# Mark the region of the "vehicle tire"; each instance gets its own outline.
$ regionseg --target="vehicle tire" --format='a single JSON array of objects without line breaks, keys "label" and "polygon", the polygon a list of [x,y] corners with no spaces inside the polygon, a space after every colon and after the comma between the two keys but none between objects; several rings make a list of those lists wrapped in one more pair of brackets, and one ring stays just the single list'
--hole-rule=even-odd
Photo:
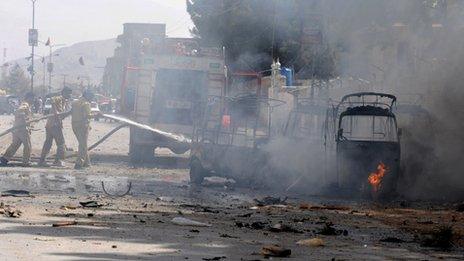
[{"label": "vehicle tire", "polygon": [[190,177],[190,182],[194,184],[201,184],[206,174],[206,170],[203,167],[199,159],[195,158],[191,160],[190,165],[190,173],[189,171]]}]

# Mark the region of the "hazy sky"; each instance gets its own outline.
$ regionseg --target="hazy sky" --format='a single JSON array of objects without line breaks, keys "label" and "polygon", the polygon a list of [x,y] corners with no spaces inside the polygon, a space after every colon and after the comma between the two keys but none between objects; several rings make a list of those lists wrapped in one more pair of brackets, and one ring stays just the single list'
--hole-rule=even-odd
[{"label": "hazy sky", "polygon": [[[39,39],[44,42],[50,36],[53,43],[70,45],[76,42],[114,38],[122,32],[122,24],[128,22],[166,23],[168,36],[189,36],[189,28],[193,26],[185,8],[185,0],[36,0],[36,26],[39,30]],[[30,48],[27,42],[27,30],[32,26],[32,7],[31,0],[0,0],[0,63],[3,58],[3,49],[7,47],[7,60],[30,56]],[[38,48],[38,54],[45,54],[48,49],[42,46]]]}]

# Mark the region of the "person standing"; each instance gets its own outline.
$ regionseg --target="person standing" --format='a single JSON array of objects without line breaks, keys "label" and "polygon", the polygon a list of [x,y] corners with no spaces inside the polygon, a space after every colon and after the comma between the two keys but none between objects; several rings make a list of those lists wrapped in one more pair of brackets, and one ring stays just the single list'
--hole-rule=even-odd
[{"label": "person standing", "polygon": [[25,94],[23,101],[15,112],[14,128],[16,128],[13,132],[13,137],[12,142],[4,154],[0,159],[0,166],[6,166],[9,161],[15,154],[21,145],[23,145],[23,153],[22,162],[24,166],[30,166],[31,148],[31,125],[27,122],[32,119],[32,114],[31,107],[34,102],[34,95],[31,91]]},{"label": "person standing", "polygon": [[81,169],[86,167],[90,167],[90,159],[88,153],[88,136],[90,128],[90,120],[92,117],[90,103],[94,98],[93,92],[89,90],[84,90],[82,96],[77,100],[72,103],[71,113],[72,121],[72,128],[78,142],[78,154],[77,159],[75,163],[75,169]]},{"label": "person standing", "polygon": [[63,167],[64,165],[63,161],[65,156],[65,141],[63,133],[63,123],[62,121],[65,116],[64,114],[67,100],[71,98],[72,90],[68,87],[64,87],[61,92],[60,96],[51,97],[50,99],[52,107],[50,113],[54,115],[50,117],[47,120],[45,128],[46,138],[42,150],[41,156],[39,162],[39,166],[47,167],[46,158],[52,146],[54,140],[57,148],[57,149],[53,166]]}]

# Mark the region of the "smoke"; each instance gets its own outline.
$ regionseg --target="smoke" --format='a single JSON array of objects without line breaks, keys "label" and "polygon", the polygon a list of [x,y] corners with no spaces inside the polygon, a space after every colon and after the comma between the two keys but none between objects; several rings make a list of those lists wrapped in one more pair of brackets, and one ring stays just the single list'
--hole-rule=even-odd
[{"label": "smoke", "polygon": [[[330,90],[319,92],[324,95],[316,98],[338,101],[344,94],[361,91],[371,91],[391,93],[397,96],[401,106],[410,104],[416,110],[416,114],[397,111],[399,126],[403,130],[401,167],[403,172],[398,186],[400,194],[412,199],[463,199],[464,181],[460,172],[464,164],[461,159],[464,148],[463,121],[464,75],[461,71],[464,64],[464,19],[461,15],[464,10],[464,1],[430,0],[295,0],[282,2],[273,8],[259,1],[242,2],[226,10],[228,19],[239,17],[234,23],[220,23],[222,17],[208,22],[208,16],[194,16],[203,40],[211,39],[223,39],[225,45],[233,43],[234,59],[227,62],[242,70],[252,70],[268,68],[271,59],[279,56],[284,66],[299,65],[294,68],[310,71],[299,76],[315,76],[325,81],[328,76],[340,84],[336,89],[329,81],[323,88]],[[324,140],[324,117],[314,112],[315,116],[304,120],[286,119],[273,119],[274,127],[296,122],[297,128],[306,132],[295,135],[294,130],[285,132],[283,137],[273,137],[272,141],[262,148],[269,154],[268,169],[272,170],[266,178],[279,185],[297,184],[308,193],[315,192],[335,180],[333,150],[328,152],[323,142],[333,145],[336,135],[326,136],[329,140]],[[318,53],[330,58],[325,66],[315,62]],[[309,40],[312,46],[299,46],[301,39]],[[322,31],[322,43],[316,38],[318,30]],[[330,73],[315,73],[319,69]],[[410,97],[423,97],[418,100]],[[235,1],[225,1],[231,4]]]},{"label": "smoke", "polygon": [[[399,192],[410,199],[431,199],[456,200],[464,198],[464,179],[460,171],[464,166],[462,158],[464,148],[463,119],[464,106],[463,101],[464,95],[462,70],[464,63],[464,19],[458,14],[463,8],[463,3],[458,1],[391,1],[372,1],[372,5],[361,6],[361,1],[346,1],[347,9],[340,10],[328,7],[342,3],[338,1],[327,1],[323,9],[328,11],[327,15],[334,19],[327,33],[331,44],[344,47],[339,52],[339,70],[342,77],[355,76],[369,80],[371,91],[381,91],[396,94],[401,104],[416,104],[408,98],[412,95],[423,97],[421,106],[431,115],[422,114],[408,115],[398,112],[399,127],[403,129],[402,146],[402,177],[399,184]],[[355,88],[348,88],[344,92],[360,91]]]},{"label": "smoke", "polygon": [[[344,84],[341,89],[331,90],[330,99],[339,100],[343,94],[366,90],[396,94],[401,105],[411,105],[420,112],[413,114],[397,111],[399,126],[403,131],[401,167],[402,171],[398,186],[398,192],[403,196],[410,199],[464,200],[464,178],[461,172],[464,166],[462,158],[464,151],[464,89],[462,85],[464,81],[464,18],[458,14],[464,9],[464,3],[457,1],[423,1],[351,0],[346,1],[334,0],[330,1],[312,1],[312,10],[324,18],[324,42],[335,50],[337,70]],[[270,155],[270,163],[277,173],[286,173],[274,176],[278,183],[285,181],[290,184],[296,181],[308,192],[316,192],[329,183],[334,176],[334,170],[327,167],[336,164],[325,149],[321,142],[314,144],[304,144],[305,138],[292,140],[287,137],[274,139],[265,149]],[[349,84],[352,78],[363,80],[366,84]]]},{"label": "smoke", "polygon": [[[427,154],[417,151],[417,158],[425,156],[435,159],[429,162],[425,161],[424,165],[431,165],[422,173],[415,173],[419,176],[415,185],[420,197],[430,197],[442,199],[457,200],[464,198],[464,179],[460,172],[464,165],[462,158],[464,150],[464,136],[462,132],[464,125],[464,106],[463,102],[464,92],[462,85],[464,78],[462,71],[464,64],[464,30],[451,23],[432,41],[435,41],[435,48],[431,52],[431,56],[434,66],[418,75],[418,79],[425,83],[423,87],[427,94],[427,107],[433,116],[432,127],[434,139],[421,139],[419,144],[435,149]],[[417,133],[425,132],[416,126],[410,130]]]}]

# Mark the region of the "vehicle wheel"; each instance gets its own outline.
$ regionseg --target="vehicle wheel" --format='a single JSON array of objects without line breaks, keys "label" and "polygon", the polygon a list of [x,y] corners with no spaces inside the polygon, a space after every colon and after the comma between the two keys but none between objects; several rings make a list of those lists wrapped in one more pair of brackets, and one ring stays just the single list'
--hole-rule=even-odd
[{"label": "vehicle wheel", "polygon": [[205,176],[206,172],[201,163],[199,159],[195,158],[191,160],[190,165],[190,173],[189,171],[190,177],[190,182],[196,184],[201,184],[202,181]]}]

